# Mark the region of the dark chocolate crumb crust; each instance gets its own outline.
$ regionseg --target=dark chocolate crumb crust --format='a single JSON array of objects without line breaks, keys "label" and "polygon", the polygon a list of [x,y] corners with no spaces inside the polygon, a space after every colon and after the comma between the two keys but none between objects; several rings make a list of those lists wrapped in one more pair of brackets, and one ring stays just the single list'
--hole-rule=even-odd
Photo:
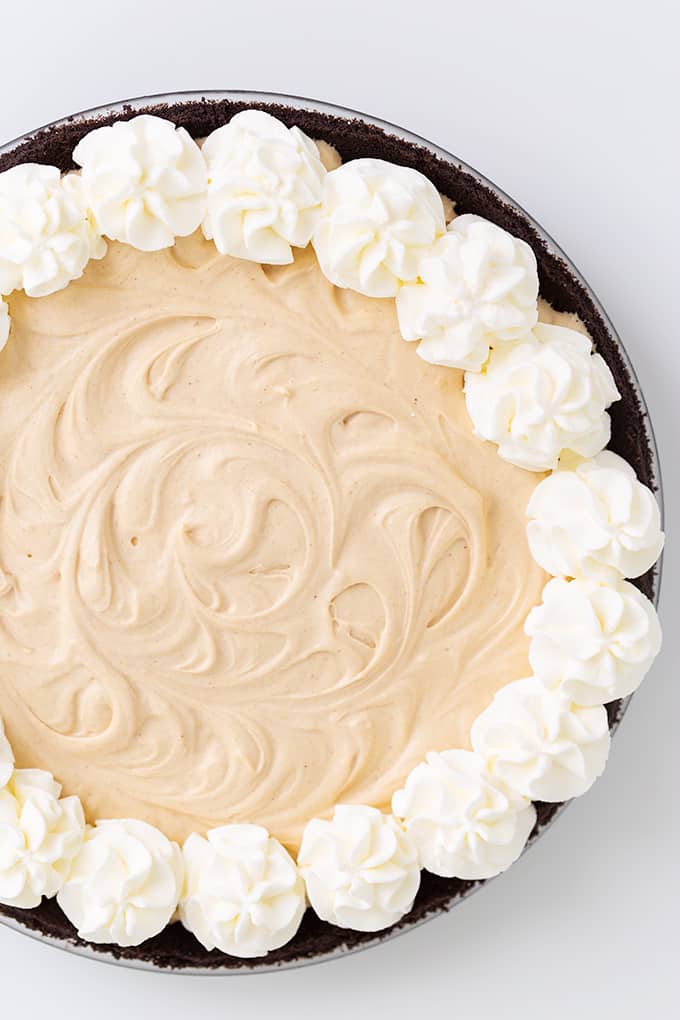
[{"label": "dark chocolate crumb crust", "polygon": [[[144,113],[167,117],[195,137],[206,136],[242,109],[263,107],[291,127],[294,123],[310,136],[334,145],[344,160],[374,156],[417,169],[428,177],[442,193],[454,200],[458,214],[469,212],[484,216],[530,244],[537,256],[541,294],[556,310],[576,313],[585,324],[597,348],[610,367],[622,397],[610,410],[613,431],[609,447],[631,463],[643,483],[656,487],[645,412],[641,406],[618,340],[612,335],[591,294],[563,260],[551,251],[526,216],[453,160],[442,159],[424,147],[398,137],[357,117],[345,117],[273,103],[204,98],[174,103],[150,101],[148,106],[125,109],[116,114],[62,122],[39,131],[0,156],[0,172],[20,163],[33,162],[56,165],[63,171],[75,168],[70,155],[78,141],[91,129]],[[290,943],[260,959],[243,960],[205,949],[177,923],[137,948],[94,947],[105,956],[150,963],[163,968],[180,969],[186,968],[246,970],[265,963],[269,966],[299,963],[328,956],[342,949],[351,950],[451,908],[481,882],[439,878],[423,871],[420,889],[411,912],[391,929],[378,934],[343,930],[322,921],[309,909],[297,934]],[[30,911],[0,906],[0,912],[20,922],[25,928],[78,945],[84,945],[53,899]],[[536,803],[538,819],[532,838],[551,820],[562,805]],[[634,582],[649,597],[655,592],[654,569]],[[606,706],[612,728],[621,716],[621,701]]]}]

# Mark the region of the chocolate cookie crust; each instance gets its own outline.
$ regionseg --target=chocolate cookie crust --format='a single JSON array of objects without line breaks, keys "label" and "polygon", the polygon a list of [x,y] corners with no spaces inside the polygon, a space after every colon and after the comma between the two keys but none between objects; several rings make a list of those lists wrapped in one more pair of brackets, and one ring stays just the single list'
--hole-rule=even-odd
[{"label": "chocolate cookie crust", "polygon": [[[201,98],[173,103],[149,101],[149,105],[126,107],[116,114],[97,114],[54,124],[22,140],[0,156],[0,172],[20,163],[33,162],[56,165],[63,171],[74,169],[71,153],[76,144],[89,130],[145,113],[166,117],[198,139],[207,135],[245,108],[265,109],[289,126],[296,125],[311,137],[333,144],[345,161],[361,157],[375,157],[417,169],[455,202],[457,213],[477,213],[529,243],[537,256],[541,295],[558,311],[575,313],[581,318],[612,372],[622,398],[610,408],[612,432],[609,448],[624,457],[634,468],[640,480],[654,489],[655,478],[646,418],[617,338],[612,334],[589,290],[561,257],[551,251],[528,217],[458,162],[441,158],[423,145],[407,141],[357,116],[351,118],[269,102]],[[411,912],[388,931],[375,934],[343,930],[321,921],[310,909],[292,942],[260,959],[245,960],[206,950],[178,923],[138,947],[94,946],[103,958],[127,959],[175,969],[246,970],[260,966],[288,965],[323,958],[343,949],[357,949],[450,908],[483,883],[441,878],[422,871],[419,892]],[[84,945],[53,899],[45,901],[35,910],[17,910],[0,905],[0,913],[19,921],[24,928],[77,945]],[[554,817],[562,805],[536,803],[538,819],[531,839]],[[633,583],[650,598],[655,593],[655,567]],[[611,728],[622,715],[622,702],[614,702],[607,706]]]}]

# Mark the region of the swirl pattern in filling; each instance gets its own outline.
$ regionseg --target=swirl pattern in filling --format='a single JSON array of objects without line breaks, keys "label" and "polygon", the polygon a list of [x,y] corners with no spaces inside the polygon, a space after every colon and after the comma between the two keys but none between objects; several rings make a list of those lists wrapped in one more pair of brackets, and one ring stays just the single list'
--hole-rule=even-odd
[{"label": "swirl pattern in filling", "polygon": [[69,794],[80,794],[89,818],[136,817],[155,824],[173,839],[236,820],[261,824],[294,850],[309,818],[328,815],[339,800],[387,808],[392,794],[429,750],[469,746],[470,724],[501,686],[530,672],[523,623],[547,578],[530,556],[525,536],[525,507],[541,476],[514,468],[473,435],[463,400],[461,372],[427,365],[400,339],[393,301],[366,298],[330,285],[307,249],[290,266],[268,267],[223,256],[197,235],[151,255],[117,244],[66,290],[41,300],[12,296],[13,336],[0,358],[0,710],[19,765],[50,769]]}]

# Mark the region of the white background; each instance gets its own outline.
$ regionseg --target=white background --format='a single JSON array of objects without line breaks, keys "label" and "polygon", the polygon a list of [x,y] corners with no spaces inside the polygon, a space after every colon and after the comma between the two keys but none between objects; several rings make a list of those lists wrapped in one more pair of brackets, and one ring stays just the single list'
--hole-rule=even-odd
[{"label": "white background", "polygon": [[[569,253],[602,298],[632,357],[653,412],[664,467],[669,531],[678,529],[678,384],[680,380],[678,121],[677,29],[672,0],[567,0],[447,0],[314,0],[255,0],[231,6],[227,0],[35,0],[3,5],[0,65],[0,142],[81,108],[137,95],[181,89],[248,88],[294,93],[337,102],[394,121],[442,145],[485,173],[528,208]],[[670,1017],[677,998],[678,897],[678,685],[680,577],[677,544],[670,536],[661,606],[667,636],[664,651],[618,732],[606,774],[509,873],[445,917],[383,947],[337,962],[293,972],[231,978],[187,978],[124,971],[66,955],[0,927],[0,1011],[7,1016],[132,1017],[311,1017],[439,1016],[442,1009],[459,1020]]]}]

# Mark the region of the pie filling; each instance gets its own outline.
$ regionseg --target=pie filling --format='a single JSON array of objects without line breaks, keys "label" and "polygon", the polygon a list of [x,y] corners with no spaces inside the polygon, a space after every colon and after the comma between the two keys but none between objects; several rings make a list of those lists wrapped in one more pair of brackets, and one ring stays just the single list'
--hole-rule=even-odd
[{"label": "pie filling", "polygon": [[428,751],[469,747],[470,726],[499,688],[530,673],[524,623],[548,579],[530,555],[525,532],[526,503],[543,476],[504,463],[493,445],[474,437],[465,407],[461,371],[428,365],[400,338],[393,300],[369,298],[327,282],[310,248],[298,251],[292,266],[267,266],[221,255],[197,233],[160,252],[148,253],[116,243],[66,289],[39,300],[12,295],[13,342],[0,354],[0,712],[19,767],[44,768],[82,800],[88,819],[130,817],[150,822],[174,840],[230,822],[259,823],[295,852],[308,819],[329,816],[338,801],[388,809],[392,795]]}]

